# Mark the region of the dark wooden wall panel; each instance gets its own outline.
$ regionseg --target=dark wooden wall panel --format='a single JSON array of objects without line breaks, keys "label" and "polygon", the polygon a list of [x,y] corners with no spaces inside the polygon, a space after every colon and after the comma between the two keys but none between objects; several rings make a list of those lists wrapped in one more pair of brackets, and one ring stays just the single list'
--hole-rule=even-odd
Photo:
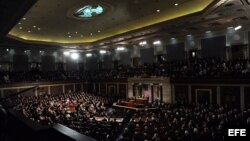
[{"label": "dark wooden wall panel", "polygon": [[101,95],[107,96],[106,95],[106,83],[101,83],[100,86]]},{"label": "dark wooden wall panel", "polygon": [[174,89],[175,87],[175,101],[179,103],[188,103],[188,86],[186,85],[175,85]]},{"label": "dark wooden wall panel", "polygon": [[4,97],[9,96],[13,94],[16,94],[17,93],[17,89],[6,89],[4,90],[3,91],[3,95]]},{"label": "dark wooden wall panel", "polygon": [[[20,94],[23,96],[34,96],[35,94],[35,89],[33,89],[26,91],[24,90],[30,89],[28,88],[20,88],[19,92],[21,92],[23,93]],[[21,91],[23,91],[25,92],[23,92]]]},{"label": "dark wooden wall panel", "polygon": [[195,94],[196,89],[208,89],[212,90],[212,103],[217,103],[217,94],[216,87],[214,86],[192,86],[191,89],[191,101],[194,103],[196,101]]},{"label": "dark wooden wall panel", "polygon": [[73,92],[74,91],[73,88],[73,84],[69,84],[71,85],[64,85],[65,89],[65,93],[68,93],[69,91]]},{"label": "dark wooden wall panel", "polygon": [[127,91],[127,89],[126,84],[119,84],[119,91],[118,89],[119,93],[118,93],[120,98],[125,99],[126,99]]},{"label": "dark wooden wall panel", "polygon": [[223,105],[227,105],[231,107],[240,107],[240,87],[236,86],[222,86],[220,90],[221,90],[221,104]]},{"label": "dark wooden wall panel", "polygon": [[52,86],[50,87],[51,91],[51,94],[56,95],[62,94],[63,90],[61,89],[63,89],[62,85],[58,85],[60,86]]},{"label": "dark wooden wall panel", "polygon": [[117,96],[117,85],[115,84],[108,84],[107,87],[108,92],[108,96],[111,97],[116,98]]},{"label": "dark wooden wall panel", "polygon": [[81,88],[81,84],[75,84],[75,91],[78,92],[82,91]]},{"label": "dark wooden wall panel", "polygon": [[48,94],[48,87],[47,86],[45,87],[39,87],[38,89],[38,93],[39,95]]},{"label": "dark wooden wall panel", "polygon": [[250,87],[245,87],[244,93],[245,95],[244,94],[245,98],[245,107],[246,107],[250,108]]}]

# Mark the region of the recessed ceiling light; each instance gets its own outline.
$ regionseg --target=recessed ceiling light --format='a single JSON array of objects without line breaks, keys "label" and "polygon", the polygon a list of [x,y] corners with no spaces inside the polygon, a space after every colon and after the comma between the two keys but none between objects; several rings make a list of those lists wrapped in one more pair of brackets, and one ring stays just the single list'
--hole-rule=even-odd
[{"label": "recessed ceiling light", "polygon": [[78,32],[75,32],[76,35]]},{"label": "recessed ceiling light", "polygon": [[160,12],[160,9],[157,9],[156,12]]},{"label": "recessed ceiling light", "polygon": [[155,41],[154,40],[153,45],[160,45],[161,43],[161,41],[159,40]]},{"label": "recessed ceiling light", "polygon": [[206,32],[206,33],[210,33],[212,31],[209,30],[207,31]]},{"label": "recessed ceiling light", "polygon": [[98,30],[99,33],[102,31]]},{"label": "recessed ceiling light", "polygon": [[32,31],[28,30],[29,33]]},{"label": "recessed ceiling light", "polygon": [[66,33],[69,34],[70,34],[70,32]]},{"label": "recessed ceiling light", "polygon": [[40,30],[40,28],[37,29]]},{"label": "recessed ceiling light", "polygon": [[21,25],[23,23],[19,22],[18,24]]},{"label": "recessed ceiling light", "polygon": [[24,20],[26,20],[26,18],[21,18]]},{"label": "recessed ceiling light", "polygon": [[176,3],[173,5],[177,6],[180,4]]},{"label": "recessed ceiling light", "polygon": [[93,34],[94,33],[90,33],[91,37]]},{"label": "recessed ceiling light", "polygon": [[71,38],[70,34],[68,37]]},{"label": "recessed ceiling light", "polygon": [[83,37],[83,35],[80,36]]},{"label": "recessed ceiling light", "polygon": [[33,27],[34,28],[36,28],[35,24]]},{"label": "recessed ceiling light", "polygon": [[125,50],[125,47],[120,47],[116,48],[117,51],[121,51]]},{"label": "recessed ceiling light", "polygon": [[236,31],[242,28],[242,26],[240,25],[237,26],[233,29]]},{"label": "recessed ceiling light", "polygon": [[22,27],[19,27],[19,29],[22,29]]},{"label": "recessed ceiling light", "polygon": [[100,50],[99,53],[101,54],[105,54],[106,52],[106,50]]}]

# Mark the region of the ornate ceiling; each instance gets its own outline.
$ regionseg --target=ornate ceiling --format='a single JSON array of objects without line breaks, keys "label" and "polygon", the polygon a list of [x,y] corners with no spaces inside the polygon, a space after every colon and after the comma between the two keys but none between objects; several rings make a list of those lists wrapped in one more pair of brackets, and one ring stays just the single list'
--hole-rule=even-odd
[{"label": "ornate ceiling", "polygon": [[[131,32],[160,23],[180,17],[192,14],[203,10],[215,0],[141,0],[70,0],[39,0],[12,29],[9,33],[8,36],[19,40],[50,44],[56,44],[65,45],[93,43],[105,39]],[[91,18],[80,19],[75,17],[73,14],[75,10],[87,5],[92,5],[94,6],[99,5],[105,8],[103,14],[98,15]]]}]

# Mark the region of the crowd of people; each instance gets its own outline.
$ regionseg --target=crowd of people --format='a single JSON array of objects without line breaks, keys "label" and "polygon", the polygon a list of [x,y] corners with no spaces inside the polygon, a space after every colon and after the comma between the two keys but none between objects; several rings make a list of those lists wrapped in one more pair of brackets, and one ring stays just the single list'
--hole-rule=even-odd
[{"label": "crowd of people", "polygon": [[177,61],[170,61],[168,62],[164,61],[160,63],[146,64],[141,65],[132,67],[128,65],[121,65],[114,69],[102,70],[80,71],[41,71],[37,70],[18,72],[0,72],[0,83],[22,82],[23,81],[27,82],[32,81],[52,81],[73,80],[106,79],[125,79],[130,77],[141,76],[160,76],[169,77],[173,79],[178,78],[213,78],[250,78],[250,60],[244,59],[240,59],[227,61],[223,59],[217,58],[204,58],[200,59],[192,59]]},{"label": "crowd of people", "polygon": [[211,105],[202,104],[198,105],[186,104],[169,104],[158,101],[151,103],[157,109],[151,110],[134,110],[122,109],[112,106],[112,103],[117,100],[111,98],[107,98],[81,92],[77,93],[73,92],[71,93],[56,95],[45,95],[24,97],[20,96],[12,98],[9,101],[15,105],[15,109],[31,120],[40,124],[51,126],[60,123],[81,133],[101,141],[153,141],[219,141],[224,140],[224,130],[230,126],[236,127],[242,125],[246,125],[250,126],[250,109],[241,110],[227,106]]},{"label": "crowd of people", "polygon": [[112,109],[107,109],[113,104],[114,100],[110,98],[106,98],[92,95],[82,92],[76,93],[70,93],[58,95],[47,95],[27,97],[22,97],[20,96],[12,98],[9,101],[14,105],[16,110],[19,111],[26,117],[37,123],[44,125],[52,126],[58,123],[65,125],[79,132],[98,140],[113,140],[115,136],[120,130],[124,121],[122,120],[117,121],[124,118],[123,112]]}]

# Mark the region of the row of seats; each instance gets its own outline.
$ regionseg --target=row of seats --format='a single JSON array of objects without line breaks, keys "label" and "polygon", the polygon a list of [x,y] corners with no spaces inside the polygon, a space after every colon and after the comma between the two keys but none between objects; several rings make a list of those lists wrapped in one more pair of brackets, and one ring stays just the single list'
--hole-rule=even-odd
[{"label": "row of seats", "polygon": [[142,76],[158,76],[171,77],[172,79],[179,78],[187,78],[191,79],[196,78],[250,78],[250,60],[244,59],[240,59],[227,61],[219,58],[205,58],[201,59],[191,59],[179,61],[161,62],[162,63],[144,64],[139,66],[133,67],[128,66],[130,65],[122,65],[117,68],[113,69],[105,70],[81,71],[41,71],[37,70],[18,72],[0,72],[0,83],[26,82],[35,81],[51,81],[74,80],[85,80],[94,79],[98,80],[105,79],[125,79],[129,77]]}]

